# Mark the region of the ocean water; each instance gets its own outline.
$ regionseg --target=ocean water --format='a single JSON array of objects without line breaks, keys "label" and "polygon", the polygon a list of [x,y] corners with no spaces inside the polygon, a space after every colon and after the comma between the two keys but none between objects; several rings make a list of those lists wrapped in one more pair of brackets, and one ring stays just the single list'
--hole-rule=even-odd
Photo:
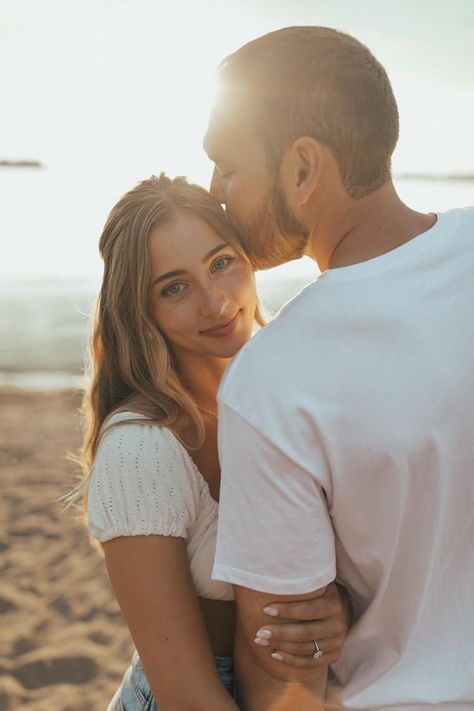
[{"label": "ocean water", "polygon": [[82,383],[82,373],[95,297],[98,287],[97,279],[55,276],[30,278],[4,279],[0,292],[0,385],[9,384],[23,387],[44,389],[68,387],[79,387]]},{"label": "ocean water", "polygon": [[[100,271],[96,251],[96,243],[104,211],[98,201],[91,201],[90,216],[84,204],[73,214],[71,198],[68,204],[66,191],[61,200],[62,210],[57,212],[58,195],[51,199],[51,183],[44,172],[9,175],[7,171],[0,173],[0,194],[2,255],[0,267],[0,385],[9,384],[23,387],[44,389],[81,386],[83,382],[83,367],[96,296],[100,283]],[[474,204],[474,180],[426,180],[405,179],[396,181],[401,198],[421,211],[444,211],[450,208]],[[307,259],[256,275],[259,293],[264,306],[270,314],[275,312],[318,274],[315,266]],[[37,274],[30,275],[34,264],[38,265]],[[28,194],[29,207],[25,208],[25,190]]]},{"label": "ocean water", "polygon": [[[34,389],[46,389],[68,387],[80,387],[83,383],[83,372],[97,293],[100,285],[100,278],[64,277],[50,277],[24,278],[17,280],[3,280],[0,296],[0,385],[14,385]],[[268,314],[273,314],[317,274],[316,270],[305,265],[302,275],[263,276],[259,290],[263,306]]]}]

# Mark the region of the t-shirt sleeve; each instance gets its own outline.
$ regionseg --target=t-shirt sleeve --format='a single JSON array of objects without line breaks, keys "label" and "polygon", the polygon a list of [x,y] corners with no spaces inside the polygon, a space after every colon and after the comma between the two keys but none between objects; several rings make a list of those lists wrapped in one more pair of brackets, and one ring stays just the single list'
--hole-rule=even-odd
[{"label": "t-shirt sleeve", "polygon": [[195,473],[187,456],[171,432],[156,425],[140,424],[118,424],[104,435],[99,445],[89,481],[88,496],[88,524],[92,535],[102,542],[121,536],[147,535],[154,534],[186,538],[187,530],[195,522],[199,508],[200,488]]},{"label": "t-shirt sleeve", "polygon": [[221,401],[219,407],[219,449],[222,470],[217,545],[212,578],[273,594],[304,594],[323,587],[336,578],[334,535],[323,490],[314,476],[282,451],[243,416]]}]

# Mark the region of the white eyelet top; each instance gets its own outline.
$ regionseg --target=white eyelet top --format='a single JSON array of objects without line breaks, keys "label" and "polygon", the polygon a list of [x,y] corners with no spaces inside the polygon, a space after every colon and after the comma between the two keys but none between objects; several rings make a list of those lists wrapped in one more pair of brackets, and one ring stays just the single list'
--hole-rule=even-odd
[{"label": "white eyelet top", "polygon": [[210,580],[216,544],[218,504],[212,497],[207,483],[184,447],[168,428],[152,424],[115,424],[124,420],[137,419],[141,416],[131,412],[120,412],[109,420],[116,425],[105,434],[99,444],[89,482],[88,495],[88,523],[91,534],[101,542],[122,536],[147,535],[160,535],[186,538],[187,552],[196,593],[201,597],[223,600],[234,600],[232,585],[228,583]]}]

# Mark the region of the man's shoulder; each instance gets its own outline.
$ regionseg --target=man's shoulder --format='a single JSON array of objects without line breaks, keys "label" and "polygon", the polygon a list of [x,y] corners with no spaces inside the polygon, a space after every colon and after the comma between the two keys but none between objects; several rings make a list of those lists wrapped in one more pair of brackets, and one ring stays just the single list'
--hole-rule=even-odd
[{"label": "man's shoulder", "polygon": [[447,238],[443,243],[448,250],[452,250],[453,246],[457,255],[463,259],[470,257],[471,261],[474,254],[474,206],[463,207],[451,209],[445,212],[437,212],[438,222],[433,228],[442,239]]},{"label": "man's shoulder", "polygon": [[245,383],[245,387],[251,386],[253,379],[263,375],[262,363],[269,365],[275,362],[274,356],[278,356],[278,347],[274,344],[279,342],[280,332],[279,316],[273,321],[266,325],[252,337],[252,338],[239,352],[233,359],[231,363],[227,368],[219,390],[220,397],[229,390],[231,383],[233,387],[238,383],[237,387]]},{"label": "man's shoulder", "polygon": [[219,398],[222,399],[232,392],[236,393],[242,388],[262,388],[267,383],[274,383],[276,378],[281,377],[283,367],[287,371],[291,364],[291,352],[298,344],[304,332],[304,320],[314,281],[283,307],[279,313],[259,331],[252,338],[240,351],[234,358],[226,371],[219,390]]},{"label": "man's shoulder", "polygon": [[472,206],[459,207],[449,211],[450,212],[456,213],[462,217],[468,220],[473,221],[474,219],[474,205],[470,205]]},{"label": "man's shoulder", "polygon": [[465,207],[455,208],[443,213],[444,212],[438,213],[438,217],[441,217],[448,228],[453,227],[458,230],[464,230],[467,232],[472,233],[474,225],[474,206],[467,206]]}]

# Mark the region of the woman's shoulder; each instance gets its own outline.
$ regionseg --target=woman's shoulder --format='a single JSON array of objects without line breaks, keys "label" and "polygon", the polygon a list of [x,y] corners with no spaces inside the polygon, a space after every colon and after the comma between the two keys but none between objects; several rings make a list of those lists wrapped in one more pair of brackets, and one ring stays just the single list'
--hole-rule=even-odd
[{"label": "woman's shoulder", "polygon": [[145,460],[151,457],[154,463],[165,461],[177,461],[187,470],[193,470],[187,451],[175,433],[168,427],[161,425],[138,412],[128,410],[113,413],[105,420],[100,441],[95,458],[94,469],[102,459],[112,458],[123,460],[138,459]]},{"label": "woman's shoulder", "polygon": [[138,413],[128,411],[113,414],[106,422],[103,435],[98,447],[89,482],[89,523],[94,534],[100,540],[121,535],[132,535],[154,533],[165,535],[184,535],[186,530],[194,521],[200,508],[202,488],[199,474],[187,452],[170,429],[150,421]]}]

